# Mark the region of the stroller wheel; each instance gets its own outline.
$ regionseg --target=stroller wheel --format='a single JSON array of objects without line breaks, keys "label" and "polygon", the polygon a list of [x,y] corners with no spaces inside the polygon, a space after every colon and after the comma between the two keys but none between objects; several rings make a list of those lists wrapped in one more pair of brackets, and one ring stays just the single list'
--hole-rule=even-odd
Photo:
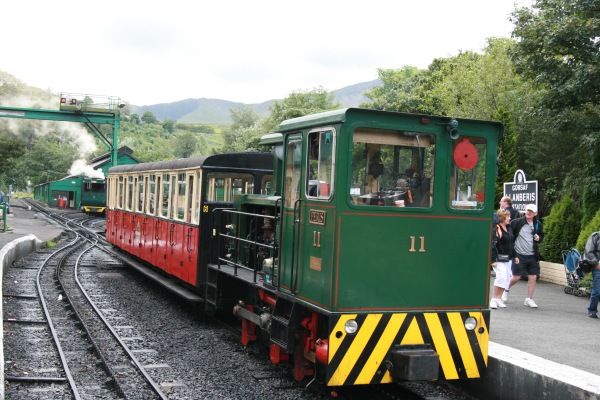
[{"label": "stroller wheel", "polygon": [[579,297],[582,297],[583,295],[583,294],[582,290],[579,289],[575,291],[574,294],[575,295]]},{"label": "stroller wheel", "polygon": [[566,287],[565,286],[564,291],[567,294],[571,294],[573,293],[573,289],[570,287]]}]

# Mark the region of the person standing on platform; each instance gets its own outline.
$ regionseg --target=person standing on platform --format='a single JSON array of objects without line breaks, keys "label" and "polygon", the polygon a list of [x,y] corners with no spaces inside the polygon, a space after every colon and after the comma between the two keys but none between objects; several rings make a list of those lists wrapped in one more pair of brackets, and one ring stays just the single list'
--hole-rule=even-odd
[{"label": "person standing on platform", "polygon": [[501,209],[497,211],[498,223],[495,227],[495,231],[493,235],[495,236],[494,243],[492,247],[492,267],[495,273],[492,298],[490,302],[490,308],[494,309],[499,308],[507,308],[501,298],[504,292],[509,286],[512,274],[511,267],[513,256],[513,235],[512,230],[509,224],[511,219],[509,211]]},{"label": "person standing on platform", "polygon": [[[538,244],[543,241],[544,235],[542,223],[536,218],[537,214],[537,206],[534,204],[527,204],[525,216],[512,220],[510,224],[515,238],[514,246],[515,254],[514,262],[512,266],[513,277],[511,279],[510,288],[521,279],[521,276],[528,276],[527,295],[523,305],[533,308],[538,307],[533,298],[535,288],[540,271],[540,256]],[[501,300],[506,301],[508,297],[506,290]]]},{"label": "person standing on platform", "polygon": [[588,239],[585,248],[583,259],[589,263],[587,264],[593,265],[593,269],[591,271],[593,278],[593,283],[588,311],[588,316],[591,318],[598,318],[597,314],[598,312],[598,305],[600,298],[600,232],[594,232]]},{"label": "person standing on platform", "polygon": [[501,208],[510,212],[510,219],[513,220],[517,219],[520,216],[518,211],[512,207],[512,199],[508,196],[503,196],[500,202],[500,208]]}]

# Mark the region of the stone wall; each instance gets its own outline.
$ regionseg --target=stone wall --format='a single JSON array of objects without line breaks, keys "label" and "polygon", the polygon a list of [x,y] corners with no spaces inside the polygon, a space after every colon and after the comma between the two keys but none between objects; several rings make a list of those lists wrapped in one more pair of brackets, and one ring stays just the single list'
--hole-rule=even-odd
[{"label": "stone wall", "polygon": [[564,286],[568,285],[567,284],[566,273],[565,266],[562,264],[540,261],[541,272],[540,273],[540,280]]}]

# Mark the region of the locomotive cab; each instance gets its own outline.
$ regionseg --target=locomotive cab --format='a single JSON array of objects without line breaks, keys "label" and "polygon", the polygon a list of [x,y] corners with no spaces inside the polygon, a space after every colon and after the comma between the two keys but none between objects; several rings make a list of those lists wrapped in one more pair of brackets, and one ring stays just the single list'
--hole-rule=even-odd
[{"label": "locomotive cab", "polygon": [[[268,215],[274,233],[272,247],[240,252],[246,260],[251,253],[262,257],[252,265],[258,277],[253,283],[260,295],[242,299],[234,311],[243,319],[261,326],[270,338],[272,360],[294,357],[296,376],[314,375],[330,386],[382,383],[404,380],[476,378],[482,376],[487,364],[489,261],[497,144],[503,130],[499,123],[357,109],[345,109],[283,121],[280,133],[262,138],[277,149],[274,189],[270,196],[244,196],[236,202],[236,209],[257,218]],[[258,223],[237,225],[239,238],[263,237]],[[239,257],[236,262],[243,268],[245,262]]]}]

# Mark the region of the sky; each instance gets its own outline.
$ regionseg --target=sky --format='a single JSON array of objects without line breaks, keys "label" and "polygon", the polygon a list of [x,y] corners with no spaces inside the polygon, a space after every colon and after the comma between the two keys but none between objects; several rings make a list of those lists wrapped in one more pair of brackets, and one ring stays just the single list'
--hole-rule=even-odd
[{"label": "sky", "polygon": [[378,68],[397,69],[409,65],[424,69],[436,58],[456,56],[460,51],[482,52],[489,37],[509,37],[513,28],[508,16],[523,0],[305,0],[301,1],[241,0],[198,0],[142,1],[134,0],[76,1],[20,0],[4,2],[0,8],[1,24],[0,71],[7,72],[28,85],[58,93],[63,92],[113,96],[138,106],[173,102],[190,98],[214,98],[250,104],[284,98],[294,91],[318,88],[333,90],[376,79]]}]

